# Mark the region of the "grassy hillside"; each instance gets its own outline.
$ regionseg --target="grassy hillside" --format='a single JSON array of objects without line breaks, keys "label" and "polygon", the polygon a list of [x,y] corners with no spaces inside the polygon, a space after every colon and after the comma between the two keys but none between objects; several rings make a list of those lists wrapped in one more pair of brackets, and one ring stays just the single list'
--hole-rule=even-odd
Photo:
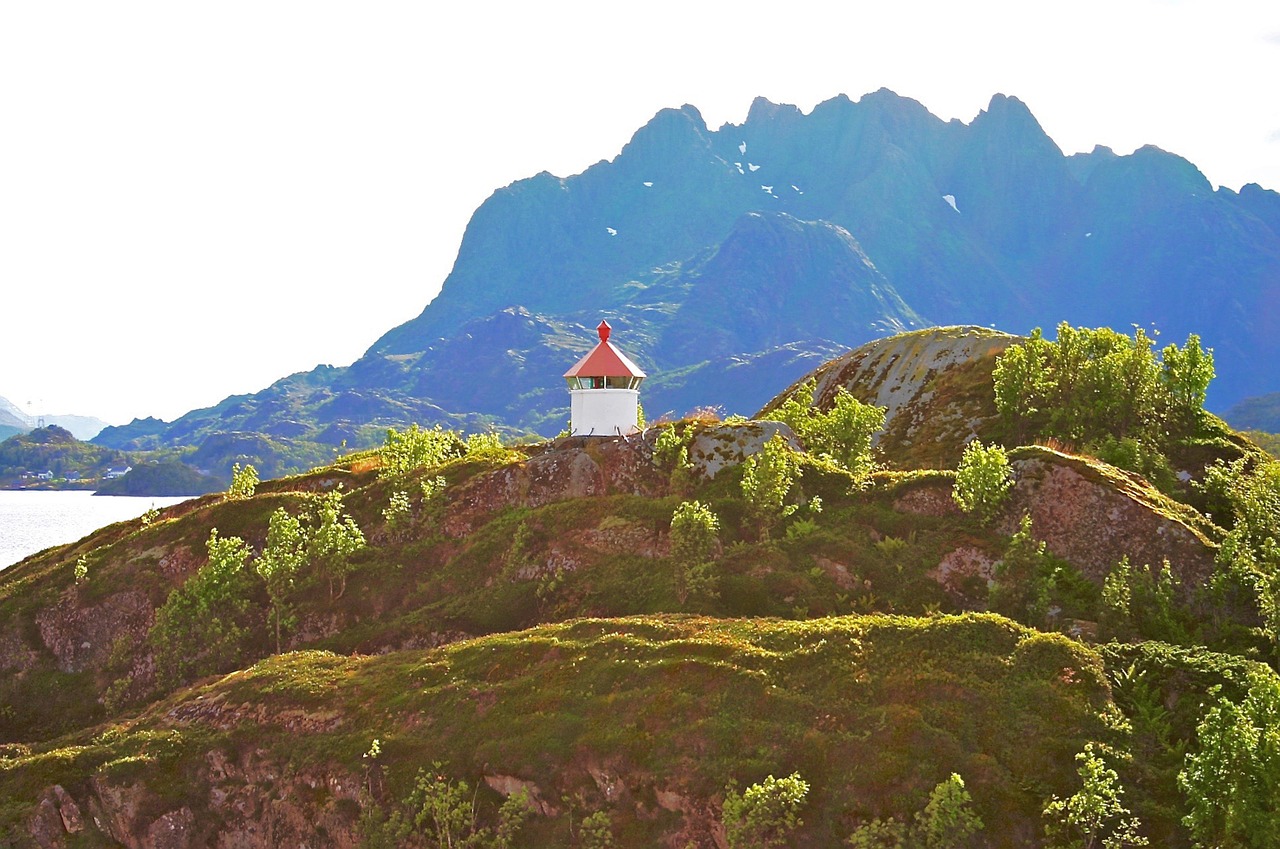
[{"label": "grassy hillside", "polygon": [[[835,846],[879,817],[908,823],[952,772],[961,776],[986,829],[964,846],[1040,846],[1046,804],[1080,790],[1076,753],[1100,750],[1153,845],[1190,846],[1198,796],[1180,790],[1179,777],[1202,752],[1199,726],[1219,700],[1248,707],[1275,690],[1276,632],[1268,613],[1275,572],[1264,541],[1280,524],[1267,502],[1272,470],[1261,451],[1208,415],[1139,452],[1148,466],[1186,473],[1152,479],[1041,435],[1007,453],[1009,491],[990,518],[963,511],[952,498],[967,438],[999,441],[1013,430],[989,397],[993,364],[1016,338],[962,327],[884,339],[816,372],[811,415],[840,407],[840,388],[887,408],[872,472],[844,465],[768,418],[799,385],[752,420],[664,422],[631,439],[568,438],[516,446],[429,430],[239,495],[207,495],[34,556],[0,574],[0,833],[18,845],[153,845],[159,833],[178,835],[170,845],[434,845],[414,816],[433,795],[475,799],[477,827],[496,828],[504,798],[526,791],[532,812],[514,846],[595,846],[583,819],[607,817],[616,846],[723,846],[722,809],[728,790],[795,773],[810,787],[791,846]],[[267,567],[281,551],[282,518],[295,520],[305,539],[292,581],[272,584]],[[795,467],[778,503],[766,506],[749,484],[778,449]],[[671,526],[678,507],[694,500],[716,518],[698,545]],[[318,543],[356,527],[366,543],[342,557]],[[238,562],[210,540],[245,543]]]}]

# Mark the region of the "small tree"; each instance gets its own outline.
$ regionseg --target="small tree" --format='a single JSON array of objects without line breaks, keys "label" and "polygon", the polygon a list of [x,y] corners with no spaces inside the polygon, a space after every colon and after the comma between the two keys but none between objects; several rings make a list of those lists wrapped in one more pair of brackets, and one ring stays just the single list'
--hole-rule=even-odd
[{"label": "small tree", "polygon": [[717,542],[718,518],[708,507],[695,500],[691,502],[682,502],[674,512],[671,523],[671,554],[675,567],[675,581],[678,600],[682,606],[690,595],[712,597],[716,596],[716,580],[710,569],[709,561]]},{"label": "small tree", "polygon": [[770,849],[786,845],[792,832],[803,824],[798,814],[810,787],[796,772],[789,776],[778,780],[770,774],[764,781],[749,786],[740,795],[733,787],[727,790],[722,809],[722,822],[730,849]]},{"label": "small tree", "polygon": [[786,441],[779,433],[774,433],[758,453],[748,458],[743,464],[742,491],[751,509],[752,516],[758,523],[761,539],[768,540],[773,526],[797,509],[797,505],[785,505],[785,501],[799,473],[799,460]]},{"label": "small tree", "polygon": [[[364,535],[351,517],[343,513],[342,494],[340,488],[332,490],[320,497],[312,511],[313,528],[307,546],[308,560],[318,564],[328,579],[331,599],[339,598],[345,592],[347,576],[351,569],[350,556],[366,546]],[[335,584],[338,588],[335,596]]]},{"label": "small tree", "polygon": [[1032,534],[1032,523],[1029,515],[1024,515],[1018,532],[1011,537],[1003,558],[995,566],[995,576],[989,594],[989,605],[992,610],[1029,625],[1040,625],[1044,620],[1054,588],[1056,572],[1046,553],[1045,543],[1035,540]]},{"label": "small tree", "polygon": [[492,828],[483,827],[478,821],[474,798],[467,781],[455,781],[440,773],[441,764],[436,763],[431,770],[420,770],[408,801],[412,826],[424,835],[430,846],[446,849],[476,846],[509,849],[519,830],[532,813],[528,791],[523,789],[510,795],[500,807],[497,824]]},{"label": "small tree", "polygon": [[787,424],[810,452],[848,470],[859,483],[865,483],[877,467],[873,458],[872,443],[875,434],[884,427],[886,408],[866,404],[855,398],[842,386],[837,389],[830,409],[824,412],[813,406],[812,399],[816,391],[816,381],[809,380],[766,417]]},{"label": "small tree", "polygon": [[233,466],[231,484],[226,494],[227,500],[243,500],[253,496],[259,481],[258,472],[252,464],[247,464],[242,468],[238,462]]},{"label": "small tree", "polygon": [[1183,349],[1171,344],[1163,349],[1161,377],[1170,398],[1170,412],[1175,423],[1187,430],[1192,430],[1203,409],[1208,387],[1215,375],[1213,349],[1202,349],[1200,337],[1196,334],[1189,334]]},{"label": "small tree", "polygon": [[1097,847],[1116,849],[1126,846],[1146,846],[1149,841],[1137,833],[1141,823],[1120,801],[1123,791],[1117,773],[1104,762],[1095,744],[1091,742],[1075,758],[1080,764],[1077,771],[1081,781],[1081,788],[1066,800],[1054,796],[1043,812],[1046,834],[1053,849],[1091,849]]},{"label": "small tree", "polygon": [[408,520],[411,513],[411,506],[407,491],[398,490],[392,492],[389,498],[387,507],[382,510],[382,515],[387,525],[388,530],[393,534],[397,533]]},{"label": "small tree", "polygon": [[981,819],[972,809],[972,799],[961,777],[953,772],[950,777],[935,786],[925,807],[917,816],[914,830],[919,844],[924,849],[960,849],[972,835],[983,829],[984,825]]},{"label": "small tree", "polygon": [[249,605],[252,578],[246,575],[244,566],[251,553],[250,547],[238,537],[221,538],[214,528],[207,542],[208,561],[180,587],[172,591],[159,609],[148,637],[155,651],[158,676],[165,684],[177,684],[191,674],[201,675],[233,668],[242,657],[247,630],[245,620]]},{"label": "small tree", "polygon": [[1184,820],[1197,847],[1280,847],[1280,679],[1269,669],[1264,668],[1248,673],[1248,693],[1239,704],[1224,698],[1206,712],[1197,729],[1198,750],[1187,755],[1185,766],[1178,776],[1178,783],[1187,798],[1189,812]]},{"label": "small tree", "polygon": [[1013,483],[1008,457],[1004,449],[995,444],[984,447],[980,441],[974,439],[966,448],[958,467],[952,495],[955,502],[963,511],[974,515],[982,524],[988,524],[995,518],[1006,500]]},{"label": "small tree", "polygon": [[295,577],[306,562],[307,536],[301,522],[281,507],[274,512],[270,519],[266,545],[254,565],[255,571],[264,581],[271,602],[277,654],[281,651],[282,627],[288,615],[286,604],[287,595],[293,586]]},{"label": "small tree", "polygon": [[1110,638],[1128,639],[1133,633],[1132,597],[1133,570],[1128,557],[1124,556],[1109,572],[1104,579],[1100,602],[1099,624],[1101,634]]}]

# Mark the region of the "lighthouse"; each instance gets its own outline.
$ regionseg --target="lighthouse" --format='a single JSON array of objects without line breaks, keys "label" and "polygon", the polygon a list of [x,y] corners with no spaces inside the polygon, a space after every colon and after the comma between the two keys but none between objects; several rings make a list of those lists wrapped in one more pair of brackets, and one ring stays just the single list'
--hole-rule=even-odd
[{"label": "lighthouse", "polygon": [[565,374],[571,397],[571,436],[606,436],[627,435],[638,431],[639,387],[646,375],[609,340],[611,328],[607,321],[602,321],[597,328],[600,342]]}]

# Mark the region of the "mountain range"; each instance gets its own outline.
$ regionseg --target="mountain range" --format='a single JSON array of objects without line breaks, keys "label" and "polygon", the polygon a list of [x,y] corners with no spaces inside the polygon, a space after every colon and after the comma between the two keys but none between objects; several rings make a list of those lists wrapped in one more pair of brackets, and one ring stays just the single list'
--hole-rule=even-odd
[{"label": "mountain range", "polygon": [[387,426],[418,422],[555,434],[567,420],[567,395],[558,377],[593,341],[592,327],[604,316],[615,326],[615,339],[651,376],[641,395],[650,419],[705,403],[748,413],[766,400],[764,387],[783,385],[844,350],[891,332],[936,324],[975,324],[1020,333],[1066,321],[1076,325],[1157,328],[1164,343],[1195,333],[1215,351],[1218,373],[1208,403],[1215,410],[1280,387],[1280,194],[1256,185],[1215,189],[1187,159],[1149,146],[1123,156],[1105,148],[1065,156],[1019,99],[998,94],[970,123],[938,119],[917,102],[883,89],[853,101],[842,94],[809,112],[757,98],[744,122],[711,130],[694,106],[662,110],[614,157],[569,178],[540,173],[494,192],[469,221],[452,271],[421,315],[385,333],[349,368],[322,367],[283,378],[262,392],[231,398],[173,421],[143,420],[99,435],[100,444],[125,449],[198,446],[216,434],[247,433],[278,456],[316,456],[318,446],[372,445]]}]

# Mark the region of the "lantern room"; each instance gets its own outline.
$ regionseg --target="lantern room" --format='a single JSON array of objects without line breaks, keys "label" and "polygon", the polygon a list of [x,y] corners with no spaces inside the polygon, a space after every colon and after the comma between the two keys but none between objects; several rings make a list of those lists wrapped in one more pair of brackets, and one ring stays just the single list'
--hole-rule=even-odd
[{"label": "lantern room", "polygon": [[637,432],[639,406],[638,389],[646,374],[609,341],[611,326],[603,320],[597,328],[600,339],[597,345],[565,374],[571,396],[571,436],[609,436],[626,435]]}]

